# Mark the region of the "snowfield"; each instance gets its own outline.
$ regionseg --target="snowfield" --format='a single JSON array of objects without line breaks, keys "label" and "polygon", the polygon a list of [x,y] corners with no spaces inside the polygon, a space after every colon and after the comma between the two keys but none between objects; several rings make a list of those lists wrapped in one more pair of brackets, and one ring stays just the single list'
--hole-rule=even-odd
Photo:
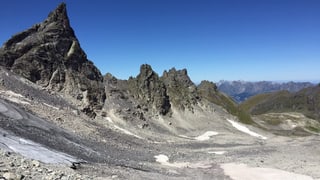
[{"label": "snowfield", "polygon": [[208,131],[203,134],[195,138],[195,140],[202,141],[209,140],[210,138],[211,137],[220,134],[218,132],[212,131]]},{"label": "snowfield", "polygon": [[254,132],[249,129],[243,125],[242,125],[239,123],[229,119],[226,120],[231,123],[231,125],[240,131],[241,131],[254,137],[255,137],[265,140],[268,138],[264,136]]},{"label": "snowfield", "polygon": [[223,164],[222,167],[224,170],[225,174],[230,176],[233,180],[313,180],[313,178],[309,176],[294,173],[281,170],[277,169],[270,168],[250,167],[244,164],[239,164],[229,163],[227,164]]}]

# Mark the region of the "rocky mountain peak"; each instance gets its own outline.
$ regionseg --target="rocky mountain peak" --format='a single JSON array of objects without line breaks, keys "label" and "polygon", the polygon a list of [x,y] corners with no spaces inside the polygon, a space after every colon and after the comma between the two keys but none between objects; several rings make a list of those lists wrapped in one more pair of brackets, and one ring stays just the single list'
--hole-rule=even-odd
[{"label": "rocky mountain peak", "polygon": [[136,77],[138,78],[147,80],[147,79],[155,77],[159,77],[158,76],[153,70],[151,66],[147,64],[143,64],[142,66],[141,64],[140,71],[140,72],[138,76]]},{"label": "rocky mountain peak", "polygon": [[186,69],[178,70],[174,69],[176,68],[172,68],[167,72],[168,71],[164,71],[163,76],[164,81],[166,85],[170,85],[178,83],[182,84],[187,87],[191,86],[195,85],[194,84],[191,80],[188,75],[188,73]]},{"label": "rocky mountain peak", "polygon": [[37,24],[26,30],[13,36],[12,38],[8,40],[0,50],[0,65],[29,80],[47,89],[61,92],[75,104],[83,108],[85,112],[94,116],[93,111],[102,107],[105,97],[103,82],[103,78],[100,72],[87,57],[74,33],[73,29],[71,28],[67,14],[66,6],[63,2],[53,11],[48,16],[48,18],[41,23]]},{"label": "rocky mountain peak", "polygon": [[56,9],[49,14],[47,20],[45,21],[50,22],[55,22],[60,23],[64,25],[65,28],[70,27],[69,19],[67,13],[66,5],[65,3],[61,3]]},{"label": "rocky mountain peak", "polygon": [[164,71],[162,78],[163,81],[166,86],[168,95],[169,95],[170,99],[170,101],[174,107],[175,107],[182,110],[189,109],[187,110],[192,110],[193,104],[194,106],[197,102],[197,96],[196,87],[189,77],[186,69],[178,70],[177,71],[174,67],[168,71]]},{"label": "rocky mountain peak", "polygon": [[153,71],[150,65],[146,64],[142,64],[140,68],[140,72],[138,76],[135,78],[130,78],[128,82],[129,86],[129,90],[135,99],[139,100],[141,105],[147,107],[152,110],[163,115],[167,114],[169,111],[171,106],[169,101],[169,97],[168,97],[166,88],[164,84],[156,72]]}]

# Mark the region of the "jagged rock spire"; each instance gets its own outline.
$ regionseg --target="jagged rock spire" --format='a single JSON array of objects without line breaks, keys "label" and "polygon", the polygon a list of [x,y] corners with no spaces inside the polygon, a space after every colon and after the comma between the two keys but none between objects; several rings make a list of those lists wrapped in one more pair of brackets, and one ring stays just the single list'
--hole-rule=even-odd
[{"label": "jagged rock spire", "polygon": [[94,109],[101,108],[104,102],[105,96],[103,82],[103,78],[100,72],[87,57],[74,33],[73,29],[71,28],[66,8],[66,4],[62,3],[53,11],[49,14],[46,20],[39,24],[34,25],[29,29],[18,34],[9,39],[0,50],[0,65],[4,66],[14,72],[48,89],[64,92],[65,95],[71,97],[74,103],[84,108],[87,113],[92,113]]},{"label": "jagged rock spire", "polygon": [[69,19],[67,13],[66,5],[65,3],[61,3],[54,11],[50,12],[50,14],[48,16],[47,21],[50,22],[60,22],[66,26],[66,27],[70,27]]},{"label": "jagged rock spire", "polygon": [[129,86],[129,90],[135,99],[139,100],[142,106],[144,106],[148,107],[153,110],[157,113],[159,113],[163,115],[167,114],[170,110],[171,104],[170,106],[169,98],[167,94],[165,85],[164,84],[161,80],[157,73],[152,70],[151,66],[147,64],[143,64],[140,68],[140,72],[138,76],[136,78],[132,78],[128,80]]}]

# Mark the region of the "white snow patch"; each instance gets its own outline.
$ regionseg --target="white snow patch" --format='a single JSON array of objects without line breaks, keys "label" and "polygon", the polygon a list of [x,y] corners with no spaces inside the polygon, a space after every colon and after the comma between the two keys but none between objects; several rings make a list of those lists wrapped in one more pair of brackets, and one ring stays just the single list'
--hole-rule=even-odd
[{"label": "white snow patch", "polygon": [[26,101],[24,101],[14,97],[9,98],[7,99],[10,100],[12,102],[19,104],[25,104],[30,105],[30,103]]},{"label": "white snow patch", "polygon": [[42,103],[46,106],[57,110],[59,110],[59,108],[46,103]]},{"label": "white snow patch", "polygon": [[74,40],[67,54],[67,57],[71,56],[74,52],[76,44],[76,43]]},{"label": "white snow patch", "polygon": [[15,136],[8,135],[6,136],[0,136],[0,144],[4,144],[4,148],[8,148],[10,150],[20,154],[26,157],[40,161],[45,163],[64,164],[70,164],[70,162],[78,161],[76,158],[70,155],[60,152],[53,150],[51,150],[39,144],[32,141],[21,138],[19,138]]},{"label": "white snow patch", "polygon": [[207,153],[211,154],[222,155],[226,153],[226,151],[210,151]]},{"label": "white snow patch", "polygon": [[211,136],[214,136],[220,134],[218,132],[212,131],[208,131],[203,134],[197,137],[195,137],[195,140],[202,141],[209,140]]},{"label": "white snow patch", "polygon": [[106,119],[109,121],[107,122],[113,123],[112,119],[110,117],[106,117]]},{"label": "white snow patch", "polygon": [[291,127],[292,128],[296,128],[298,126],[296,124],[292,124]]},{"label": "white snow patch", "polygon": [[114,125],[115,128],[125,133],[126,134],[133,136],[140,139],[144,139],[143,138],[139,136],[134,134],[127,130],[119,127],[120,126]]},{"label": "white snow patch", "polygon": [[154,156],[156,160],[156,162],[158,162],[162,164],[164,163],[168,163],[169,159],[168,156],[162,154]]},{"label": "white snow patch", "polygon": [[313,180],[313,178],[309,176],[305,175],[298,174],[281,170],[277,169],[270,168],[250,167],[249,167],[245,164],[241,164],[229,163],[227,164],[222,164],[221,166],[224,170],[225,174],[229,176],[233,179],[236,180],[271,180],[269,179],[276,180]]},{"label": "white snow patch", "polygon": [[121,131],[126,134],[133,136],[139,139],[145,139],[141,137],[135,134],[134,134],[131,132],[116,125],[114,123],[110,117],[106,117],[106,118],[110,124],[111,123],[115,125],[113,125],[114,127],[115,128]]},{"label": "white snow patch", "polygon": [[260,138],[265,140],[266,139],[268,138],[266,137],[261,135],[250,130],[246,127],[237,122],[233,121],[234,120],[227,119],[232,125],[234,127],[240,131],[241,131],[255,137]]},{"label": "white snow patch", "polygon": [[22,95],[9,90],[10,91],[1,91],[3,92],[7,95],[14,97],[18,97],[23,98],[25,97]]},{"label": "white snow patch", "polygon": [[[9,90],[10,91],[0,91],[1,94],[4,94],[6,99],[12,102],[19,104],[26,104],[30,105],[30,103],[26,101],[27,99],[22,95]],[[24,100],[21,100],[22,99]]]},{"label": "white snow patch", "polygon": [[208,168],[213,167],[210,164],[200,163],[181,162],[170,163],[169,161],[169,157],[163,154],[159,154],[161,155],[157,155],[153,157],[157,160],[155,161],[158,162],[163,165],[171,167],[182,168],[188,167],[189,168]]}]

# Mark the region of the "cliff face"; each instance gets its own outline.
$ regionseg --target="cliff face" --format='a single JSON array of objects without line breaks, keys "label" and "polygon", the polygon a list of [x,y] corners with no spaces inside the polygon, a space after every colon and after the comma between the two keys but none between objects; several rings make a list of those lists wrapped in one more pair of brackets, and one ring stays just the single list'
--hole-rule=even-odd
[{"label": "cliff face", "polygon": [[150,65],[145,64],[140,67],[140,71],[139,75],[135,78],[132,78],[128,80],[128,87],[131,94],[131,95],[141,103],[141,105],[152,109],[156,111],[156,113],[161,113],[159,114],[163,115],[167,114],[170,110],[171,104],[170,106],[169,98],[167,94],[167,90],[163,81],[159,78],[158,74],[153,71]]},{"label": "cliff face", "polygon": [[173,68],[168,71],[164,71],[163,75],[161,79],[162,79],[167,89],[169,97],[170,97],[170,102],[176,107],[183,110],[188,109],[188,110],[192,110],[192,106],[196,104],[197,102],[198,96],[196,91],[196,87],[189,77],[186,69],[181,70],[177,70]]},{"label": "cliff face", "polygon": [[87,59],[85,52],[81,49],[80,44],[70,24],[66,9],[66,5],[63,3],[52,12],[48,16],[42,23],[34,25],[29,29],[15,35],[4,44],[0,51],[0,65],[5,67],[17,74],[41,86],[51,90],[62,92],[76,104],[83,108],[84,111],[93,116],[94,116],[93,110],[102,108],[105,98],[103,82],[103,78],[99,70],[95,67],[93,63]]}]

